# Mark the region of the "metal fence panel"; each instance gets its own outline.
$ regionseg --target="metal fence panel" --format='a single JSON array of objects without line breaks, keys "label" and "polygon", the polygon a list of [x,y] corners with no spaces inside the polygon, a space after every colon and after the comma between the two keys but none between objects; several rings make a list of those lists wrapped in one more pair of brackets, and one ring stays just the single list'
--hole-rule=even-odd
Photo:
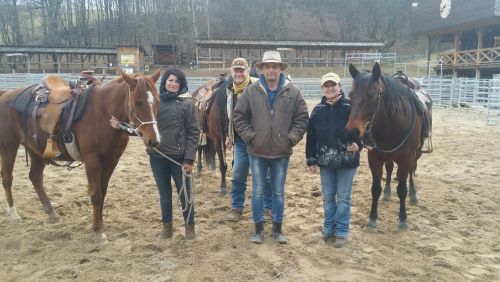
[{"label": "metal fence panel", "polygon": [[[485,110],[487,113],[487,124],[491,125],[496,124],[500,121],[500,79],[487,80],[483,79],[457,78],[448,79],[436,78],[429,78],[418,79],[423,88],[427,90],[433,101],[435,106],[442,107],[456,107],[460,109]],[[0,74],[0,89],[10,89],[19,87],[23,87],[39,83],[46,74],[30,73],[25,74],[18,73],[14,74]],[[292,78],[292,83],[299,87],[303,96],[307,99],[311,99],[319,101],[322,97],[322,93],[319,78]],[[191,92],[203,85],[207,80],[214,79],[213,77],[188,77],[188,87]],[[348,96],[352,83],[352,79],[344,78],[341,83],[345,94]],[[78,74],[65,74],[61,73],[60,76],[69,80],[77,80]],[[110,80],[115,77],[106,77],[106,80]]]}]

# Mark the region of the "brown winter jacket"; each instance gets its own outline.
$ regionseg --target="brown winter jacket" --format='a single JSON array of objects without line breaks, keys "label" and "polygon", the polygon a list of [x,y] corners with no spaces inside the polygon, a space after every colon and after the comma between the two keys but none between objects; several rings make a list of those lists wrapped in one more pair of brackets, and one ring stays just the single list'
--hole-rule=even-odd
[{"label": "brown winter jacket", "polygon": [[307,129],[308,119],[307,105],[298,88],[287,81],[278,95],[275,102],[274,109],[271,108],[265,88],[260,82],[252,84],[246,88],[242,95],[238,100],[234,113],[233,119],[234,127],[238,134],[247,144],[248,153],[260,157],[274,159],[274,158],[289,157],[292,153],[292,148],[301,140]]}]

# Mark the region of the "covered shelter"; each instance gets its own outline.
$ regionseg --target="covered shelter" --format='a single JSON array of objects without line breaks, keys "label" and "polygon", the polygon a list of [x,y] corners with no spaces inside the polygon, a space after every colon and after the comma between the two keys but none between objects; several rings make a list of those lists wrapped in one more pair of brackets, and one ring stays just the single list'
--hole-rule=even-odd
[{"label": "covered shelter", "polygon": [[456,0],[422,1],[414,0],[412,4],[412,14],[411,25],[413,34],[424,35],[428,36],[428,62],[434,49],[438,61],[434,71],[442,76],[443,75],[458,77],[490,78],[495,74],[500,73],[500,1],[496,0]]},{"label": "covered shelter", "polygon": [[37,73],[50,72],[78,72],[89,69],[101,69],[105,70],[111,66],[116,66],[117,52],[117,48],[80,48],[58,47],[32,46],[0,46],[0,72],[33,72]]},{"label": "covered shelter", "polygon": [[196,61],[199,67],[218,68],[226,68],[230,66],[232,60],[237,57],[242,57],[247,59],[250,63],[260,61],[264,52],[270,50],[276,50],[280,52],[283,61],[294,67],[310,67],[340,65],[344,63],[346,52],[376,52],[385,45],[380,42],[354,42],[332,41],[290,41],[246,40],[198,39],[196,42]]}]

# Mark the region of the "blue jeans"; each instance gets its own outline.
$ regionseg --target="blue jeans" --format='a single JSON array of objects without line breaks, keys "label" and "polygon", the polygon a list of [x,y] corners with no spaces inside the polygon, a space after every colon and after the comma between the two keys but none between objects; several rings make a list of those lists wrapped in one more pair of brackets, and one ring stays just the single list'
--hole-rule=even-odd
[{"label": "blue jeans", "polygon": [[272,221],[279,223],[283,222],[284,203],[285,183],[289,160],[289,157],[286,157],[274,159],[269,159],[258,157],[253,155],[249,155],[250,164],[252,173],[252,196],[251,200],[253,219],[256,224],[264,221],[264,188],[266,185],[266,179],[269,172],[270,174],[272,197]]},{"label": "blue jeans", "polygon": [[[232,185],[232,189],[231,193],[232,201],[231,207],[234,209],[238,209],[242,210],[244,207],[245,198],[245,194],[247,187],[247,180],[249,168],[250,166],[246,143],[239,137],[235,134],[234,146],[233,153],[234,151],[233,164]],[[266,180],[266,184],[264,188],[264,208],[267,210],[271,210],[272,204],[272,194],[271,189],[270,174],[268,173]]]},{"label": "blue jeans", "polygon": [[[160,204],[163,223],[172,223],[172,190],[171,177],[174,180],[178,194],[182,204],[182,209],[186,211],[183,214],[184,219],[187,224],[194,224],[194,206],[189,214],[189,208],[185,208],[184,194],[180,190],[182,186],[182,167],[179,166],[157,154],[151,153],[150,156],[150,163],[152,170],[160,195]],[[186,188],[189,199],[191,195],[191,186],[187,178]],[[181,157],[171,157],[176,161],[182,163],[184,159]]]},{"label": "blue jeans", "polygon": [[320,174],[323,197],[324,218],[323,233],[328,236],[333,234],[338,237],[344,237],[348,236],[349,232],[350,213],[351,203],[350,204],[353,180],[357,168],[339,169],[333,169],[324,167],[320,167]]}]

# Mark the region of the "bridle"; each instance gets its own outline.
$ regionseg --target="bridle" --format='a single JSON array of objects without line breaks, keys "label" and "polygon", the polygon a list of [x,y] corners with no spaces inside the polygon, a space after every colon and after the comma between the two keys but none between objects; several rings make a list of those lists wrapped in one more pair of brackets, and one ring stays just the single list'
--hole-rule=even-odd
[{"label": "bridle", "polygon": [[373,131],[373,127],[376,114],[380,111],[381,100],[381,95],[383,92],[382,88],[380,87],[377,94],[377,109],[372,115],[370,119],[364,126],[365,134],[369,141],[374,146],[367,146],[368,150],[375,149],[383,153],[392,153],[396,151],[402,147],[406,142],[413,131],[415,127],[415,110],[413,105],[411,105],[412,113],[411,123],[410,127],[402,141],[395,147],[389,150],[386,150],[379,148],[375,139]]},{"label": "bridle", "polygon": [[[130,88],[128,93],[129,107],[129,117],[131,124],[133,124],[136,129],[135,128],[136,133],[139,133],[139,128],[144,125],[153,124],[158,124],[153,115],[153,120],[149,121],[143,121],[139,118],[134,110],[133,111],[132,104],[131,93]],[[131,119],[132,116],[139,121],[139,125],[135,124],[132,118]]]}]

